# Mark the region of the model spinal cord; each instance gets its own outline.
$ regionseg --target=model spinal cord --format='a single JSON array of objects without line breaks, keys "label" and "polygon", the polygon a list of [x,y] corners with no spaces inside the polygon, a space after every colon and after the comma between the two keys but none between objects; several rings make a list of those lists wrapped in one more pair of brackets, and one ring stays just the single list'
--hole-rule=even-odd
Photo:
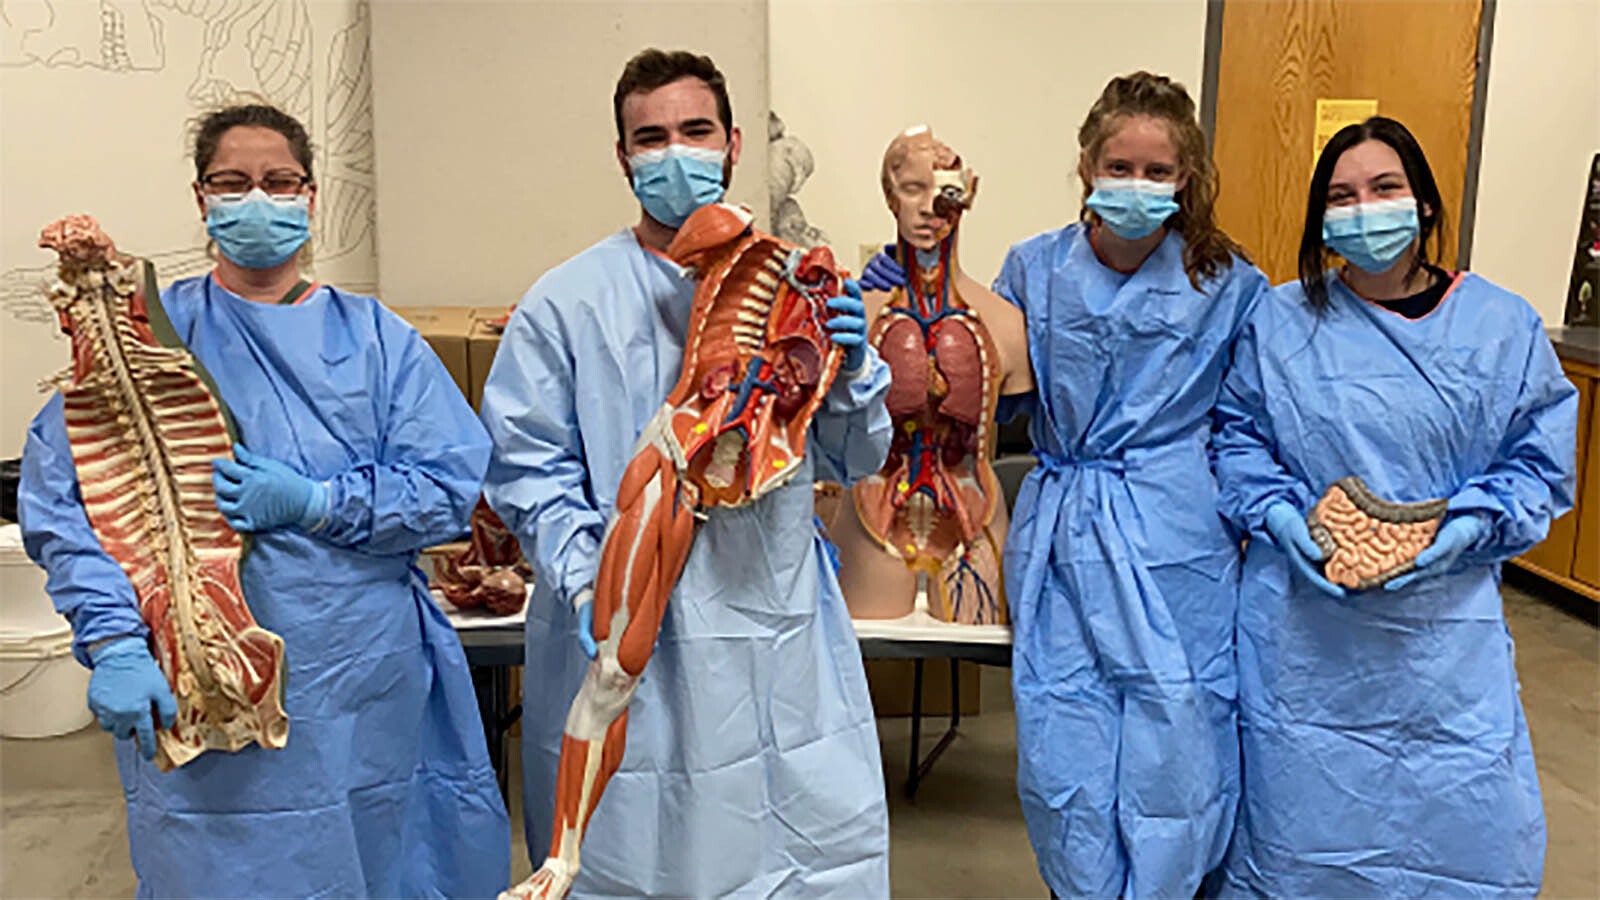
[{"label": "model spinal cord", "polygon": [[231,439],[224,414],[189,353],[171,336],[165,344],[153,332],[149,305],[158,309],[157,322],[165,324],[151,274],[141,261],[120,254],[91,217],[72,215],[45,228],[39,244],[59,253],[59,279],[48,291],[64,331],[70,335],[73,367],[55,380],[64,397],[67,432],[88,520],[106,552],[119,563],[136,592],[142,618],[150,628],[153,652],[179,704],[174,727],[159,733],[156,763],[163,771],[183,765],[209,749],[235,751],[253,742],[269,748],[284,747],[289,725],[282,703],[284,654],[282,639],[258,626],[245,602],[239,576],[241,541],[217,510],[211,481],[213,458],[231,456]]},{"label": "model spinal cord", "polygon": [[714,203],[689,216],[667,253],[698,278],[680,378],[639,439],[620,486],[604,539],[592,603],[593,637],[599,647],[567,718],[557,776],[554,833],[549,858],[533,876],[502,897],[565,897],[577,873],[583,833],[624,753],[628,705],[653,648],[667,604],[688,555],[698,519],[716,508],[746,505],[781,487],[802,469],[808,429],[838,370],[841,354],[826,332],[827,300],[842,293],[842,275],[826,247],[805,251],[754,230],[748,210]]}]

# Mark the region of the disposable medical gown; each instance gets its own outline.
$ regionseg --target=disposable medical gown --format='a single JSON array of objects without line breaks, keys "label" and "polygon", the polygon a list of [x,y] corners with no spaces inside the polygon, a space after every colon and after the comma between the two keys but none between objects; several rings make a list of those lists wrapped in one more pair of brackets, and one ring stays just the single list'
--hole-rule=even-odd
[{"label": "disposable medical gown", "polygon": [[[1252,535],[1242,576],[1238,636],[1245,791],[1239,825],[1226,869],[1226,894],[1284,897],[1533,896],[1541,883],[1545,835],[1539,792],[1499,590],[1499,563],[1541,541],[1552,518],[1570,507],[1574,482],[1576,401],[1534,311],[1523,300],[1469,273],[1424,319],[1409,320],[1360,299],[1330,275],[1330,308],[1319,319],[1296,282],[1277,288],[1246,327],[1219,408],[1217,461],[1224,511]],[[1400,502],[1450,497],[1450,515],[1481,514],[1490,528],[1449,573],[1416,581],[1398,591],[1372,590],[1334,599],[1299,578],[1262,526],[1266,508],[1281,499],[1306,512],[1332,481],[1358,474],[1378,496]]]},{"label": "disposable medical gown", "polygon": [[[839,375],[812,425],[805,464],[790,483],[749,507],[713,510],[701,524],[630,710],[626,752],[591,821],[573,897],[887,897],[887,808],[876,732],[857,641],[812,516],[815,475],[848,483],[879,469],[890,441],[890,421],[882,403],[889,381],[887,367],[871,353],[862,370]],[[512,317],[486,385],[482,413],[496,447],[485,489],[491,504],[519,537],[537,573],[528,618],[523,751],[527,838],[535,866],[547,856],[561,731],[588,662],[580,648],[571,598],[596,578],[602,535],[636,439],[678,379],[695,286],[677,265],[641,247],[631,230],[621,231],[554,269],[533,286]]]},{"label": "disposable medical gown", "polygon": [[[127,739],[116,742],[140,897],[492,897],[509,879],[509,825],[487,750],[462,648],[413,564],[419,548],[453,538],[464,531],[489,454],[488,438],[438,360],[411,328],[372,299],[323,287],[294,307],[249,302],[204,276],[175,282],[161,297],[175,330],[213,377],[248,449],[331,484],[329,519],[314,535],[292,528],[256,534],[241,571],[244,594],[259,624],[284,638],[287,667],[288,746],[278,751],[251,745],[236,753],[208,752],[179,769],[161,774]],[[58,609],[71,619],[79,645],[119,634],[145,634],[129,580],[96,541],[83,509],[58,394],[35,419],[27,439],[19,504],[27,549],[49,572],[49,589]]]},{"label": "disposable medical gown", "polygon": [[1062,897],[1190,897],[1206,872],[1220,861],[1233,825],[1238,782],[1233,631],[1239,544],[1219,516],[1208,454],[1212,410],[1238,327],[1267,286],[1260,271],[1239,259],[1196,291],[1182,268],[1183,240],[1170,233],[1134,275],[1119,274],[1097,260],[1082,224],[1026,240],[1011,249],[993,289],[1023,309],[1038,392],[1030,429],[1041,461],[1020,489],[1004,557],[1013,624],[1020,797],[1042,877]]}]

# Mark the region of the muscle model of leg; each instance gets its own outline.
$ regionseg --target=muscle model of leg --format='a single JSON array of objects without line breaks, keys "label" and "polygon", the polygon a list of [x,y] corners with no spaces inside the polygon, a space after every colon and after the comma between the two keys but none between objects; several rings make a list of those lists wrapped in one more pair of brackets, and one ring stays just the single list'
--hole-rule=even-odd
[{"label": "muscle model of leg", "polygon": [[548,859],[534,875],[501,898],[550,900],[566,896],[578,872],[581,841],[606,785],[621,763],[625,745],[628,706],[655,645],[670,593],[677,582],[695,534],[693,511],[680,495],[675,467],[658,443],[661,431],[659,418],[645,431],[640,447],[625,472],[617,498],[617,511],[605,535],[593,601],[593,635],[598,647],[565,723],[556,787],[555,827]]}]

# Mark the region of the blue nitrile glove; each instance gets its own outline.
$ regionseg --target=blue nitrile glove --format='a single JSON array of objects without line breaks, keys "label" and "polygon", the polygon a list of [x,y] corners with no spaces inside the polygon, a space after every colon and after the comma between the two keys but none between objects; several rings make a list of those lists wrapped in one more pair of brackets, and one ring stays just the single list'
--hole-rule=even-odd
[{"label": "blue nitrile glove", "polygon": [[149,651],[145,639],[129,636],[110,640],[90,652],[93,667],[88,692],[88,704],[102,728],[118,738],[136,737],[141,754],[148,760],[154,758],[156,751],[156,725],[152,717],[152,703],[160,719],[160,728],[171,728],[177,716],[177,702],[166,680]]},{"label": "blue nitrile glove", "polygon": [[310,529],[326,517],[329,499],[326,485],[301,475],[282,463],[252,453],[243,447],[235,445],[236,461],[220,458],[213,460],[213,478],[217,507],[231,527],[242,532],[268,531],[289,525]]},{"label": "blue nitrile glove", "polygon": [[867,324],[865,316],[865,307],[861,299],[861,287],[855,280],[846,279],[843,286],[845,295],[832,298],[827,303],[828,309],[838,314],[828,320],[826,326],[834,343],[845,349],[842,371],[851,372],[859,370],[865,360],[867,336]]},{"label": "blue nitrile glove", "polygon": [[893,244],[886,244],[881,252],[875,255],[869,260],[862,273],[860,283],[864,289],[875,291],[890,291],[906,285],[906,274],[904,269],[895,258],[897,247]]},{"label": "blue nitrile glove", "polygon": [[1487,529],[1487,524],[1481,516],[1471,513],[1449,518],[1439,530],[1433,542],[1416,557],[1414,570],[1388,582],[1384,588],[1389,591],[1397,591],[1417,580],[1442,574],[1451,570],[1464,552],[1482,538]]},{"label": "blue nitrile glove", "polygon": [[1345,589],[1328,581],[1321,570],[1324,555],[1311,535],[1305,518],[1289,502],[1279,501],[1268,508],[1265,517],[1265,528],[1288,558],[1292,566],[1309,582],[1323,592],[1337,598],[1346,597]]},{"label": "blue nitrile glove", "polygon": [[589,659],[596,659],[598,652],[598,647],[594,638],[593,627],[593,589],[585,588],[577,596],[574,601],[578,617],[578,640],[584,652]]}]

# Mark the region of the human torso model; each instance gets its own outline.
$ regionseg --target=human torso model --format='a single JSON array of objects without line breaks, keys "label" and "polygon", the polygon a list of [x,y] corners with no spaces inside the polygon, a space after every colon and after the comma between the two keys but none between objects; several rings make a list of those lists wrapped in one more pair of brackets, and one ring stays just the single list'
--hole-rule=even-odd
[{"label": "human torso model", "polygon": [[[882,176],[885,192],[899,225],[898,256],[907,273],[905,287],[866,295],[871,341],[893,373],[887,406],[894,423],[894,440],[883,469],[854,486],[831,525],[830,534],[841,554],[840,582],[853,618],[896,619],[917,613],[953,623],[999,625],[1008,623],[1001,576],[1001,546],[1010,522],[992,464],[998,397],[1030,390],[1032,384],[1022,312],[963,273],[957,258],[958,224],[975,193],[977,180],[949,147],[937,141],[925,127],[899,135],[886,152]],[[928,609],[916,609],[921,576]]]}]

